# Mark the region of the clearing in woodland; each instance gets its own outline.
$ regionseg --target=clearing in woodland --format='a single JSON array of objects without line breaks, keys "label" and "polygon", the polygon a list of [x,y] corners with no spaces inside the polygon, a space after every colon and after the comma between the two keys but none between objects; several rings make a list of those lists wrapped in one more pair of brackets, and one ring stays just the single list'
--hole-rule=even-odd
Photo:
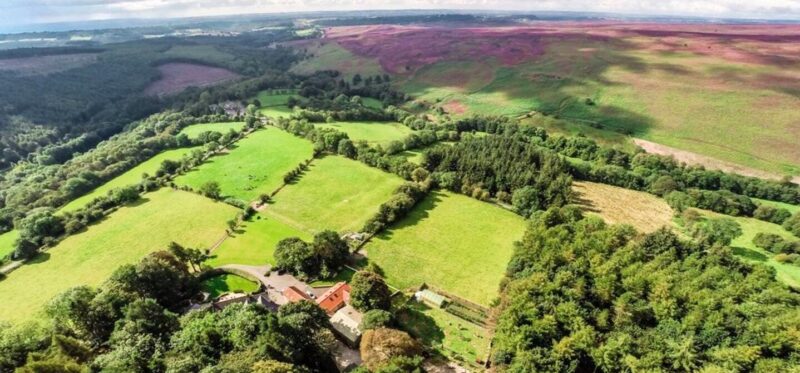
[{"label": "clearing in woodland", "polygon": [[599,215],[605,222],[612,224],[627,224],[631,225],[641,232],[647,233],[652,232],[664,226],[672,227],[673,210],[663,199],[651,194],[599,183],[585,182],[573,182],[574,202],[586,212]]},{"label": "clearing in woodland", "polygon": [[182,148],[163,151],[102,185],[83,196],[77,198],[61,208],[58,212],[71,212],[82,208],[96,198],[107,195],[112,190],[138,184],[142,179],[143,174],[153,176],[158,170],[164,160],[179,160],[184,156],[196,149],[200,149],[200,147],[194,148]]},{"label": "clearing in woodland", "polygon": [[0,302],[0,321],[21,321],[35,318],[47,302],[58,294],[72,287],[84,285],[97,286],[107,279],[120,265],[136,263],[149,253],[166,249],[169,243],[174,241],[187,247],[207,248],[219,239],[225,232],[225,222],[234,217],[238,210],[224,203],[216,202],[192,193],[164,188],[158,191],[145,194],[142,200],[132,205],[122,207],[97,224],[92,225],[82,232],[72,235],[11,273],[0,284],[0,299],[13,300]]},{"label": "clearing in woodland", "polygon": [[369,261],[376,263],[384,270],[387,281],[392,285],[401,289],[418,286],[424,283],[440,288],[487,307],[496,295],[513,250],[513,243],[521,237],[525,229],[525,220],[519,216],[502,208],[461,195],[442,191],[435,191],[422,201],[402,220],[386,231],[373,238],[365,247]]},{"label": "clearing in woodland", "polygon": [[219,184],[224,197],[232,197],[246,201],[255,200],[259,195],[272,192],[283,184],[283,176],[301,163],[313,156],[313,147],[311,143],[276,128],[269,127],[252,133],[245,138],[235,143],[229,152],[211,158],[195,169],[175,179],[176,184],[187,185],[197,189],[206,183],[214,181]]},{"label": "clearing in woodland", "polygon": [[283,188],[274,198],[274,202],[266,208],[265,213],[297,229],[312,233],[328,229],[340,232],[351,231],[360,231],[363,225],[404,181],[399,177],[365,165],[359,162],[338,156],[329,156],[313,161],[310,167],[297,182]]}]

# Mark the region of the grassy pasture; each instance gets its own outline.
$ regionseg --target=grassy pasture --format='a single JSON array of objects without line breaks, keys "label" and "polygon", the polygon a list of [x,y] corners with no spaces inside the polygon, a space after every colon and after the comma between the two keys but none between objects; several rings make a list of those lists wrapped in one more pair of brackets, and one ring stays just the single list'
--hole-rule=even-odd
[{"label": "grassy pasture", "polygon": [[742,235],[734,239],[730,245],[733,249],[735,254],[744,260],[749,262],[765,264],[772,267],[776,270],[776,275],[777,279],[792,287],[800,289],[800,267],[791,264],[778,262],[773,258],[774,254],[763,249],[757,247],[751,242],[757,233],[769,233],[776,234],[790,241],[794,241],[799,239],[778,225],[752,218],[744,217],[732,217],[704,210],[699,210],[704,217],[719,218],[721,217],[734,219],[740,226],[742,231]]},{"label": "grassy pasture", "polygon": [[781,208],[785,209],[789,211],[793,214],[800,212],[800,206],[791,204],[773,201],[753,198],[757,202],[768,206],[772,206],[777,208]]},{"label": "grassy pasture", "polygon": [[209,297],[213,299],[227,293],[251,293],[256,291],[259,289],[260,285],[248,279],[232,274],[222,274],[222,275],[211,277],[202,282],[202,291],[209,293]]},{"label": "grassy pasture", "polygon": [[13,230],[5,233],[0,234],[0,259],[1,259],[11,254],[15,249],[15,242],[19,236],[19,231]]},{"label": "grassy pasture", "polygon": [[229,132],[230,130],[241,131],[246,123],[243,122],[226,122],[222,123],[208,123],[196,124],[188,126],[181,130],[180,134],[186,134],[190,138],[195,138],[200,134],[204,132],[209,132],[209,131],[222,133],[223,134]]},{"label": "grassy pasture", "polygon": [[337,156],[329,156],[312,162],[309,170],[294,184],[286,186],[274,198],[274,203],[268,206],[265,213],[296,229],[314,233],[327,229],[338,231],[359,231],[364,223],[376,212],[379,205],[388,200],[395,189],[404,182],[396,176],[362,164],[356,161]]},{"label": "grassy pasture", "polygon": [[268,264],[275,265],[273,254],[275,246],[280,240],[290,237],[299,237],[305,240],[311,240],[311,235],[305,232],[282,223],[278,220],[264,214],[258,214],[250,221],[245,222],[231,237],[227,239],[216,249],[212,252],[211,257],[206,263],[214,267],[229,264],[260,265]]},{"label": "grassy pasture", "polygon": [[316,124],[317,127],[324,128],[332,128],[347,133],[350,138],[355,141],[362,140],[366,141],[371,145],[378,145],[385,146],[396,140],[402,140],[414,131],[400,123],[392,122],[334,122],[336,123]]},{"label": "grassy pasture", "polygon": [[60,209],[59,212],[68,212],[77,210],[85,206],[95,198],[107,195],[107,193],[113,189],[125,187],[131,185],[137,184],[141,181],[143,174],[151,175],[155,174],[164,160],[178,160],[195,149],[200,149],[198,148],[187,148],[175,149],[164,151],[154,156],[90,192],[72,201]]},{"label": "grassy pasture", "polygon": [[236,143],[234,148],[228,153],[213,157],[194,170],[177,178],[175,182],[180,185],[188,185],[195,189],[210,181],[218,182],[224,195],[248,201],[256,199],[261,193],[270,193],[283,184],[283,175],[294,168],[301,162],[312,157],[313,153],[313,147],[311,143],[276,128],[266,128],[255,132]]},{"label": "grassy pasture", "polygon": [[525,220],[508,210],[464,196],[447,192],[435,191],[421,202],[402,220],[387,231],[375,237],[365,248],[369,259],[383,268],[388,282],[394,286],[402,289],[426,283],[441,288],[479,304],[488,305],[498,292],[498,288],[513,250],[513,242],[521,238],[525,228]]},{"label": "grassy pasture", "polygon": [[293,93],[284,93],[278,94],[273,91],[263,91],[258,94],[256,98],[261,104],[259,111],[262,115],[269,117],[287,117],[292,113],[293,109],[288,107],[287,104],[289,98],[296,95]]},{"label": "grassy pasture", "polygon": [[612,224],[628,224],[634,226],[637,230],[647,233],[652,232],[664,226],[671,227],[673,212],[671,208],[663,199],[651,194],[598,183],[584,182],[575,182],[573,186],[574,200],[585,212],[598,215],[606,222]]},{"label": "grassy pasture", "polygon": [[437,350],[449,358],[459,357],[468,362],[474,362],[478,359],[482,360],[487,357],[491,339],[490,333],[484,328],[461,319],[441,309],[433,308],[418,302],[410,302],[407,309],[405,309],[398,314],[398,320],[402,328],[418,339],[424,344]]},{"label": "grassy pasture", "polygon": [[224,234],[225,222],[233,217],[237,210],[229,205],[212,201],[195,194],[166,188],[145,195],[142,201],[134,205],[123,207],[100,222],[77,234],[70,236],[56,246],[16,270],[0,283],[0,297],[5,300],[0,303],[0,320],[21,321],[35,318],[44,304],[56,295],[71,287],[83,285],[97,286],[107,279],[116,268],[124,264],[136,263],[149,252],[165,249],[171,241],[192,247],[208,247]]}]

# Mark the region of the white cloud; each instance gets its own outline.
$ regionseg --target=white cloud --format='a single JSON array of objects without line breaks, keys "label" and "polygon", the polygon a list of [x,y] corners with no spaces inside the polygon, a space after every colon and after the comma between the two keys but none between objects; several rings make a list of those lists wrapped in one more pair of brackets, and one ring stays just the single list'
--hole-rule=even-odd
[{"label": "white cloud", "polygon": [[260,13],[329,10],[394,9],[469,9],[538,11],[588,11],[656,15],[688,15],[721,17],[800,19],[800,0],[194,0],[0,0],[0,26],[14,24],[73,21],[114,18],[150,18],[218,15],[244,13]]}]

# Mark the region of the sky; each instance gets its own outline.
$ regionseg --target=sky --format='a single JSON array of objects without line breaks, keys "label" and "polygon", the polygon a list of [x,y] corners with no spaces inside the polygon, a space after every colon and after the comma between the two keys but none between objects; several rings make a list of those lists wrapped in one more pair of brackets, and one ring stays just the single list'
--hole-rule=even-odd
[{"label": "sky", "polygon": [[426,9],[514,10],[523,11],[579,11],[624,13],[640,15],[668,15],[731,18],[800,19],[800,0],[490,0],[0,0],[0,27],[30,24],[128,18],[162,18],[303,11],[335,10]]}]

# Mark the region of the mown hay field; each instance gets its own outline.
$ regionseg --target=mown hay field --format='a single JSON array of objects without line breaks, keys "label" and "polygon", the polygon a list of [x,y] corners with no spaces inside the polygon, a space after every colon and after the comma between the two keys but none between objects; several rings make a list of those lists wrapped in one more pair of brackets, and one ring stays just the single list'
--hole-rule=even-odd
[{"label": "mown hay field", "polygon": [[584,212],[598,215],[609,224],[627,224],[631,225],[641,232],[650,233],[664,226],[672,227],[673,210],[663,199],[651,194],[599,183],[585,182],[573,182],[574,202],[582,208]]}]

